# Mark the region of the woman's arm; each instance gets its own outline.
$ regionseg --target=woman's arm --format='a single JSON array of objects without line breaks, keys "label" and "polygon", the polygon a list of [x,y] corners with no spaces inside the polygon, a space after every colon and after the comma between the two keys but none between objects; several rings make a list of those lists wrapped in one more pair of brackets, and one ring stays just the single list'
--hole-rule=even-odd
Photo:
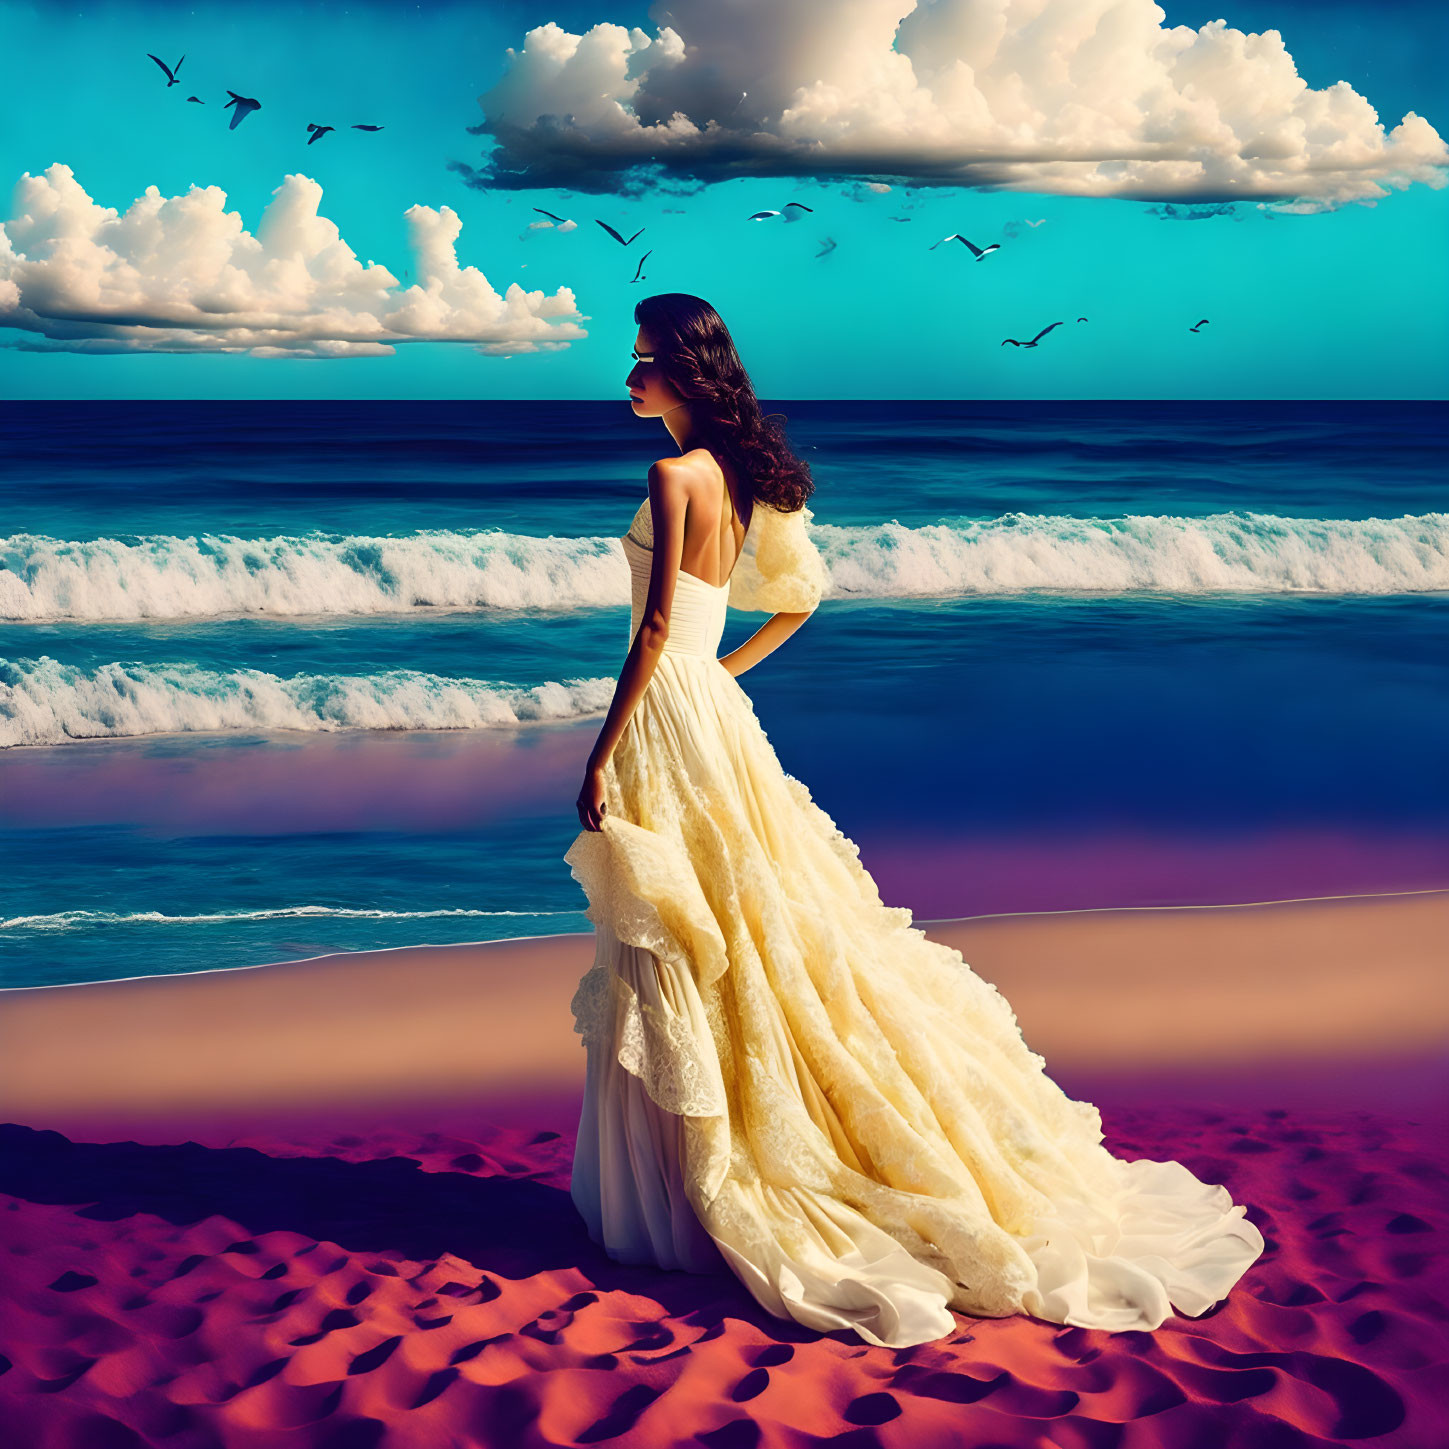
[{"label": "woman's arm", "polygon": [[648,477],[653,531],[653,556],[650,585],[641,621],[622,668],[611,704],[586,766],[590,772],[598,770],[608,761],[652,677],[669,633],[669,621],[683,550],[687,496],[683,477],[672,467],[669,459],[651,466]]},{"label": "woman's arm", "polygon": [[769,655],[799,629],[811,616],[812,611],[801,612],[778,612],[763,624],[759,630],[737,648],[720,657],[720,663],[733,675],[737,677]]}]

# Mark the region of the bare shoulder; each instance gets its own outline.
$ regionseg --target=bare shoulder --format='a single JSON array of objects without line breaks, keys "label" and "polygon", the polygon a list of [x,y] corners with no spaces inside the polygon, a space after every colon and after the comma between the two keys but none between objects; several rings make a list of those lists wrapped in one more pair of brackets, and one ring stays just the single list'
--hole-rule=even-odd
[{"label": "bare shoulder", "polygon": [[680,464],[684,461],[676,456],[657,460],[648,470],[648,485],[650,498],[654,503],[656,516],[662,511],[666,514],[683,513],[692,489],[692,470]]},{"label": "bare shoulder", "polygon": [[657,487],[676,492],[686,487],[693,475],[694,471],[683,457],[673,456],[657,460],[649,467],[648,478],[651,492]]},{"label": "bare shoulder", "polygon": [[650,495],[659,498],[666,508],[676,507],[683,512],[691,501],[707,507],[718,495],[723,467],[710,449],[699,447],[685,454],[676,454],[657,460],[649,470]]},{"label": "bare shoulder", "polygon": [[673,476],[685,482],[695,482],[704,478],[712,471],[717,471],[717,466],[708,450],[700,448],[685,454],[678,454],[659,459],[651,467],[651,478],[657,471],[660,476]]},{"label": "bare shoulder", "polygon": [[701,500],[717,497],[722,477],[735,495],[740,493],[735,466],[718,456],[708,448],[700,446],[687,453],[663,460],[688,478],[690,486],[697,490]]}]

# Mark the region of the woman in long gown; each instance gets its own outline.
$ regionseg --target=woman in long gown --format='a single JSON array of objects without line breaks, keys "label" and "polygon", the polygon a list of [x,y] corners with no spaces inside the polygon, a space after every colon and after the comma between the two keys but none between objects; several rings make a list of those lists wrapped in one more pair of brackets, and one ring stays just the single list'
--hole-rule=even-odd
[{"label": "woman in long gown", "polygon": [[[1152,1331],[1174,1311],[1195,1317],[1223,1298],[1264,1249],[1264,1237],[1222,1186],[1202,1182],[1178,1161],[1119,1160],[1104,1147],[1098,1109],[1067,1097],[1023,1039],[1010,1004],[955,951],[914,927],[909,909],[885,905],[855,846],[779,761],[736,677],[803,625],[824,591],[824,564],[806,532],[810,472],[760,408],[729,333],[712,306],[673,292],[640,301],[630,393],[636,415],[661,418],[681,453],[650,468],[648,491],[622,541],[632,575],[631,645],[577,801],[582,829],[564,857],[587,897],[598,948],[571,1004],[588,1059],[571,1194],[591,1236],[617,1261],[699,1272],[732,1270],[766,1310],[824,1331],[849,1328],[871,1345],[904,1346],[942,1338],[958,1327],[951,1310],[989,1318],[1024,1313],[1061,1324]],[[739,649],[717,658],[728,604],[775,615]]]}]

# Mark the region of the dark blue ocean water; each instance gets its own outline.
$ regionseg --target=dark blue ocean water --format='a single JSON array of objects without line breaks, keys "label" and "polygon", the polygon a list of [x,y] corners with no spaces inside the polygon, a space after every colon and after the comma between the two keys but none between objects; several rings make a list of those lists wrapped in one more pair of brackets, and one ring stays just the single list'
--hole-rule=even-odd
[{"label": "dark blue ocean water", "polygon": [[[581,895],[560,858],[578,828],[572,800],[628,643],[627,569],[618,542],[670,438],[615,403],[125,402],[0,404],[0,984],[32,984],[209,969],[361,947],[585,930]],[[1107,829],[1244,839],[1281,828],[1449,842],[1449,407],[1422,403],[796,403],[774,404],[816,480],[811,529],[831,572],[825,604],[783,649],[741,679],[780,755],[866,853],[873,839],[1027,839]],[[734,647],[764,616],[732,613],[723,648]],[[1176,890],[1181,899],[1213,899],[1206,882]]]}]

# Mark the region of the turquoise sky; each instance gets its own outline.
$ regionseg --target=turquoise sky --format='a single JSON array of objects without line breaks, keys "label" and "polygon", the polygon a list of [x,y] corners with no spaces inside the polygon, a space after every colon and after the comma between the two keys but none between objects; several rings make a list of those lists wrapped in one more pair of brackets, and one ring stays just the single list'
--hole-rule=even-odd
[{"label": "turquoise sky", "polygon": [[[166,197],[215,184],[250,232],[289,171],[308,175],[324,189],[320,210],[360,259],[415,274],[403,213],[414,204],[451,207],[461,219],[458,261],[481,270],[495,288],[573,289],[588,337],[557,353],[487,357],[467,343],[405,342],[390,356],[302,359],[242,355],[39,352],[16,347],[34,334],[0,328],[0,389],[6,397],[623,397],[636,298],[650,291],[687,290],[709,298],[727,320],[762,396],[779,398],[1444,397],[1449,394],[1449,191],[1416,184],[1367,207],[1269,219],[1249,204],[1233,217],[1165,221],[1156,204],[909,185],[862,198],[851,183],[738,178],[683,197],[474,190],[451,161],[479,167],[493,140],[466,132],[481,119],[476,96],[496,82],[528,29],[550,20],[577,32],[600,20],[657,29],[644,4],[600,4],[455,6],[116,4],[78,7],[0,3],[0,41],[13,57],[0,98],[1,221],[14,216],[10,192],[20,177],[62,162],[96,203],[123,211],[152,184]],[[1256,3],[1196,8],[1173,0],[1166,21],[1196,27],[1218,18],[1241,30],[1277,29],[1311,87],[1346,79],[1391,129],[1412,109],[1449,137],[1444,6]],[[804,224],[748,223],[749,213],[794,199],[815,208]],[[226,129],[226,87],[265,101],[234,132]],[[579,219],[577,231],[527,233],[535,205]],[[926,250],[953,230],[1002,249],[978,263],[958,244]],[[180,85],[169,90],[147,51],[171,62],[186,52]],[[1000,346],[1064,319],[1035,351]],[[593,218],[644,236],[624,250]],[[339,129],[308,147],[307,121],[334,123]],[[654,248],[643,285],[629,282],[645,244]],[[355,120],[385,125],[375,134],[347,129]]]}]

